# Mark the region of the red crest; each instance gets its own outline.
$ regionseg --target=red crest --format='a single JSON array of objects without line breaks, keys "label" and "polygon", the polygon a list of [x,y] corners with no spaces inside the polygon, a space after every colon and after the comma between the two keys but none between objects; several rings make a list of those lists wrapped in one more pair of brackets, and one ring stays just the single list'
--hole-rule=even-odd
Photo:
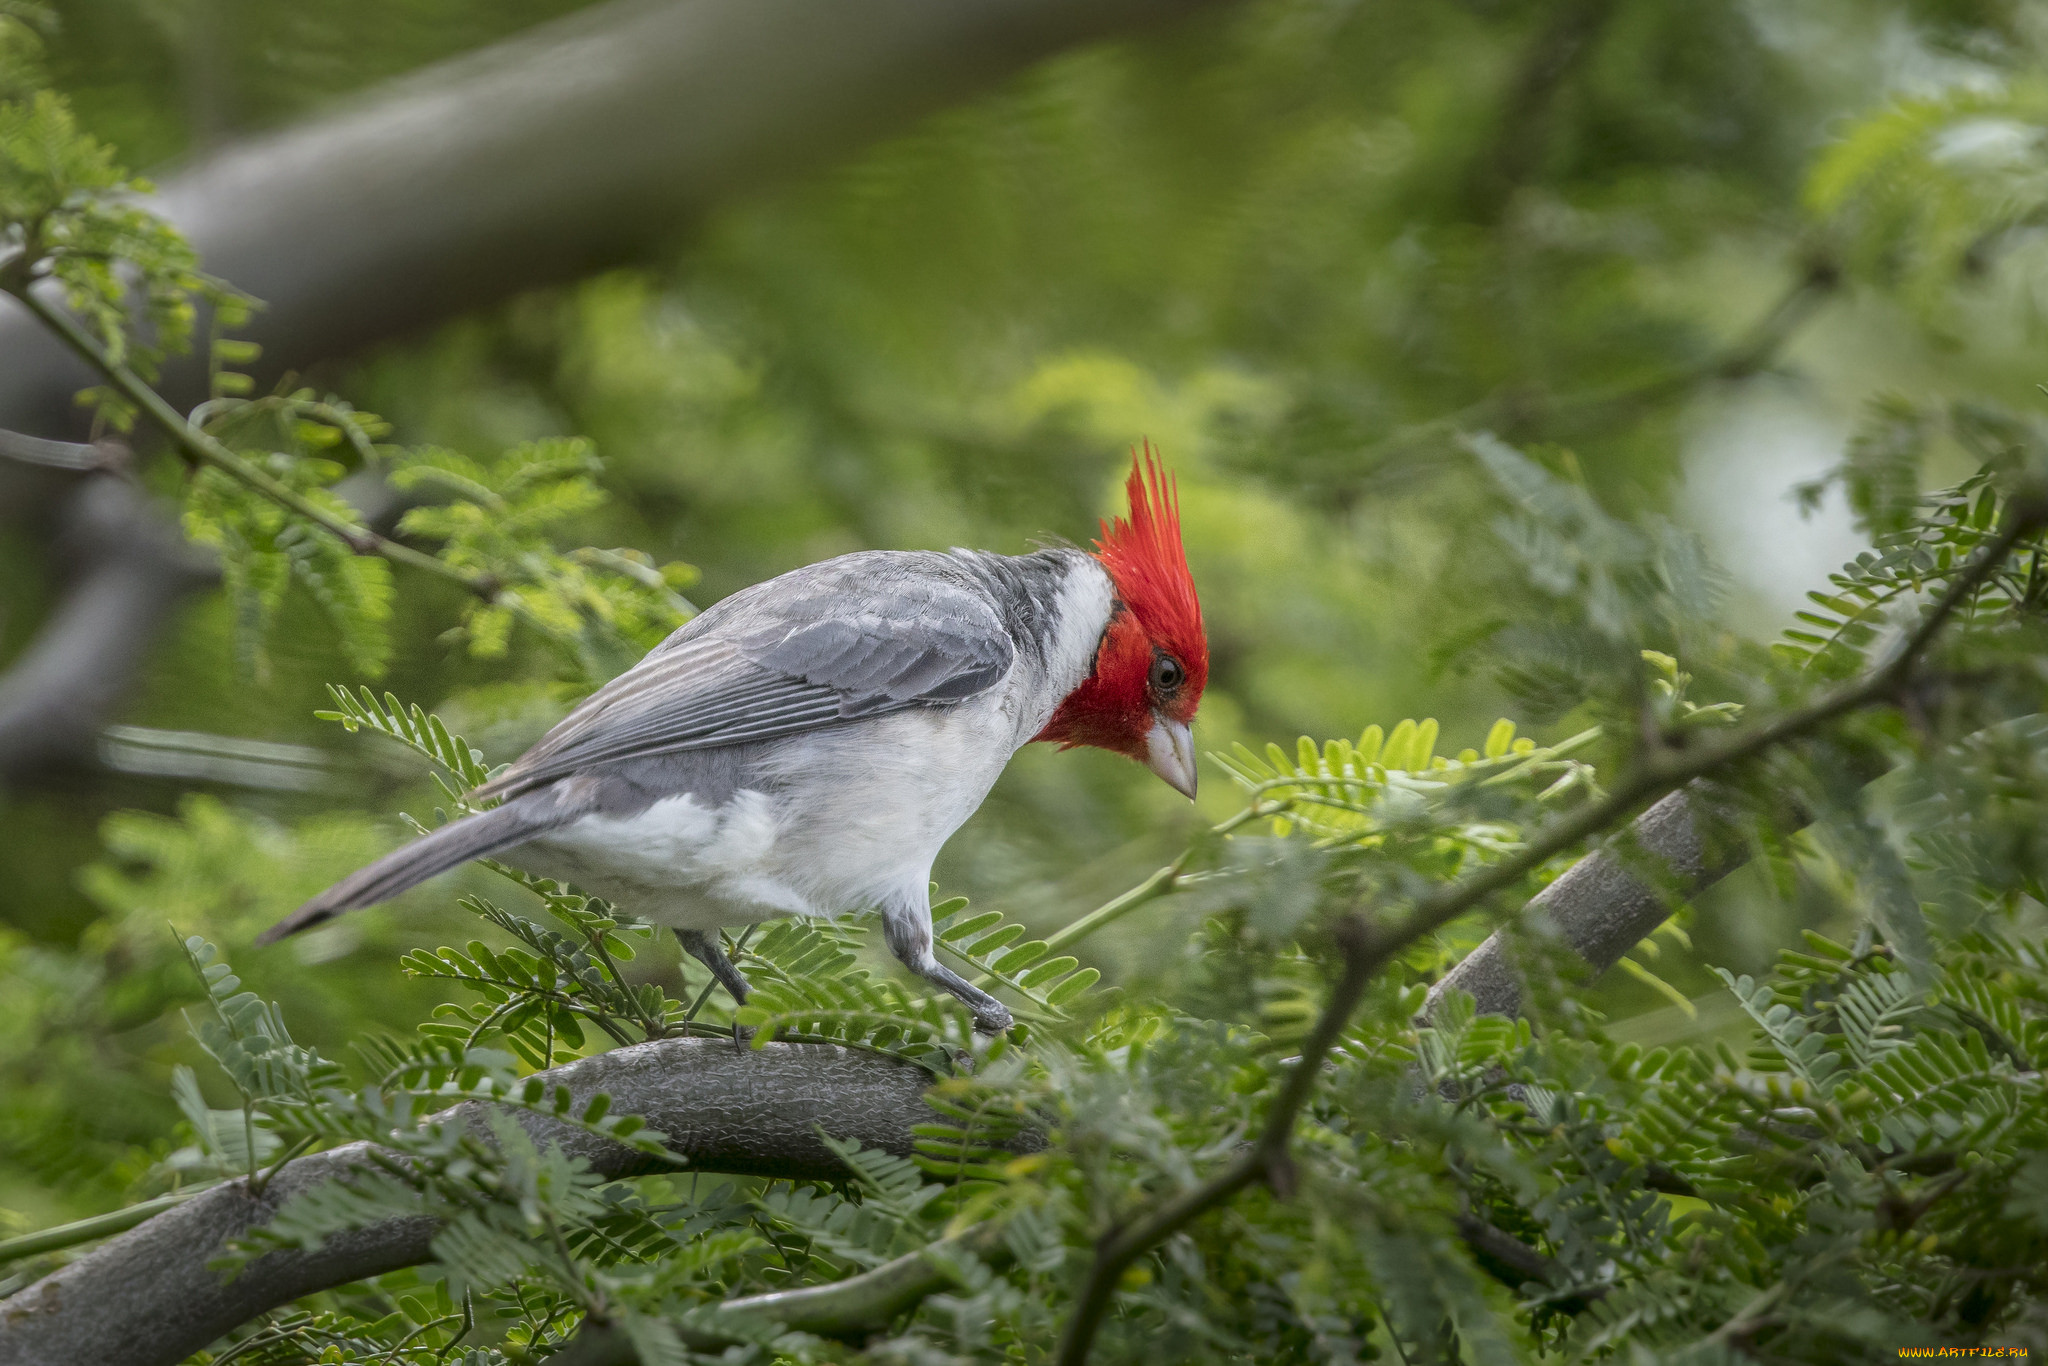
[{"label": "red crest", "polygon": [[[1192,719],[1207,681],[1208,649],[1199,601],[1183,549],[1176,487],[1148,441],[1136,452],[1126,484],[1129,515],[1103,522],[1094,553],[1111,577],[1119,600],[1099,649],[1094,672],[1067,699],[1039,738],[1071,745],[1095,745],[1142,757],[1155,710],[1182,723]],[[1163,660],[1180,670],[1178,684],[1165,693],[1155,686]]]}]

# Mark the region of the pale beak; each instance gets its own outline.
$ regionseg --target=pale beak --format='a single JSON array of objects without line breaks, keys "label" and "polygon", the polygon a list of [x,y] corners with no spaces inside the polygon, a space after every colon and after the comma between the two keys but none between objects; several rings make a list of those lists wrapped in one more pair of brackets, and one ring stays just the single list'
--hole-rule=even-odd
[{"label": "pale beak", "polygon": [[1175,721],[1155,712],[1155,722],[1146,736],[1146,758],[1148,767],[1171,786],[1191,800],[1195,799],[1197,788],[1197,775],[1191,728],[1188,724]]}]

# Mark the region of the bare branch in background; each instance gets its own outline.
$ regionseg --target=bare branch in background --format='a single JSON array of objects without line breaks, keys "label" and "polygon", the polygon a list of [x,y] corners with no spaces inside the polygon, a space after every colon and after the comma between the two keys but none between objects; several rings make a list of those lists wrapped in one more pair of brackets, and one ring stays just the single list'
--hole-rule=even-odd
[{"label": "bare branch in background", "polygon": [[1515,192],[1539,171],[1549,145],[1556,103],[1563,86],[1590,53],[1615,10],[1614,0],[1574,0],[1551,8],[1521,60],[1500,115],[1495,141],[1469,175],[1467,194],[1473,216],[1484,223],[1498,217]]},{"label": "bare branch in background", "polygon": [[1673,401],[1706,384],[1744,380],[1772,368],[1787,343],[1839,292],[1843,278],[1838,264],[1819,254],[1804,264],[1798,276],[1748,328],[1692,363],[1617,385],[1557,394],[1526,386],[1501,387],[1456,411],[1397,427],[1357,452],[1351,482],[1331,489],[1339,501],[1357,498],[1363,480],[1380,477],[1383,472],[1422,469],[1424,460],[1472,431],[1490,431],[1511,441],[1583,439],[1625,425],[1656,404]]},{"label": "bare branch in background", "polygon": [[[709,209],[760,186],[821,165],[942,107],[987,90],[1038,60],[1071,46],[1179,18],[1207,7],[1203,0],[874,0],[849,6],[795,0],[616,0],[486,50],[423,70],[325,118],[229,147],[162,179],[157,205],[199,250],[205,269],[266,302],[245,335],[265,349],[252,371],[260,383],[541,286],[642,257],[685,234]],[[18,307],[0,310],[0,426],[65,433],[83,422],[71,395],[94,378]],[[168,371],[163,392],[181,406],[203,397],[199,366]]]},{"label": "bare branch in background", "polygon": [[126,454],[121,448],[108,444],[90,444],[42,439],[7,430],[0,430],[0,460],[64,470],[88,472],[119,466]]},{"label": "bare branch in background", "polygon": [[92,752],[100,732],[132,682],[156,637],[170,623],[176,603],[217,576],[210,558],[185,543],[167,517],[135,485],[111,475],[96,475],[79,484],[64,507],[58,541],[63,558],[80,567],[45,625],[0,680],[0,782],[73,761]]}]

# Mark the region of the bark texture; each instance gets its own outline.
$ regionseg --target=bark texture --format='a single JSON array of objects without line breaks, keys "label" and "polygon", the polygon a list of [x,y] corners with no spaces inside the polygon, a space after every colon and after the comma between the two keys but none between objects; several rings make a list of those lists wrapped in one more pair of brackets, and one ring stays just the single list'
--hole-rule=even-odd
[{"label": "bark texture", "polygon": [[[171,1366],[261,1313],[310,1293],[426,1261],[436,1224],[424,1219],[395,1220],[333,1238],[315,1253],[273,1252],[228,1281],[207,1266],[229,1243],[264,1223],[292,1195],[346,1175],[363,1162],[366,1149],[359,1143],[294,1160],[255,1198],[240,1181],[218,1186],[137,1227],[0,1303],[0,1366]],[[914,1126],[937,1118],[921,1099],[930,1077],[920,1068],[877,1055],[830,1046],[779,1043],[745,1051],[725,1040],[677,1039],[635,1045],[574,1063],[546,1075],[573,1094],[579,1108],[600,1091],[612,1097],[612,1112],[642,1115],[695,1170],[832,1179],[847,1174],[819,1133],[907,1154]],[[541,1142],[555,1142],[608,1177],[628,1176],[656,1167],[644,1154],[572,1127],[519,1111],[522,1122]]]},{"label": "bark texture", "polygon": [[[1631,872],[1615,854],[1601,850],[1580,860],[1529,902],[1515,919],[1536,922],[1521,928],[1560,937],[1597,972],[1604,972],[1673,913],[1671,892],[1660,892]],[[1643,858],[1662,859],[1682,898],[1698,894],[1748,861],[1744,849],[1710,850],[1700,826],[1700,803],[1707,798],[1697,785],[1665,796],[1641,814],[1629,827],[1634,848]],[[1503,926],[1432,987],[1423,1014],[1430,1016],[1448,991],[1461,990],[1474,996],[1479,1014],[1518,1015],[1521,991],[1511,956],[1511,930]]]}]

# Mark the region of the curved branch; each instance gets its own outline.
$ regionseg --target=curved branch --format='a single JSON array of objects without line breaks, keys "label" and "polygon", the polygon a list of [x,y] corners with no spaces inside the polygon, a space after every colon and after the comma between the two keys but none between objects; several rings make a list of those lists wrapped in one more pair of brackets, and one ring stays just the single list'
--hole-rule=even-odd
[{"label": "curved branch", "polygon": [[218,575],[209,558],[182,542],[176,529],[137,486],[111,475],[94,475],[77,486],[63,514],[59,545],[81,568],[41,630],[0,679],[0,781],[70,762],[91,752],[100,731],[136,673],[156,636],[171,621],[174,604]]},{"label": "curved branch", "polygon": [[[696,1325],[676,1325],[677,1336],[693,1350],[715,1351],[757,1340],[760,1329],[772,1326],[821,1336],[853,1340],[875,1332],[931,1294],[957,1283],[946,1264],[948,1253],[966,1253],[996,1267],[1007,1263],[1010,1256],[995,1225],[985,1223],[842,1281],[744,1297],[722,1305],[717,1318],[733,1323],[735,1330],[730,1336]],[[559,1366],[639,1366],[640,1358],[627,1337],[609,1324],[591,1324],[579,1332],[572,1343],[549,1361]]]},{"label": "curved branch", "polygon": [[[1202,0],[871,0],[853,6],[800,0],[616,0],[472,55],[428,68],[324,119],[232,146],[162,180],[157,205],[197,248],[207,270],[266,302],[243,334],[265,348],[251,371],[261,387],[281,375],[545,285],[646,256],[683,233],[713,205],[830,160],[927,113],[989,89],[1037,60],[1068,47],[1181,17],[1204,7]],[[19,311],[0,312],[0,425],[63,433],[80,425],[71,394],[94,379]],[[163,392],[182,408],[205,396],[201,366],[168,369]]]},{"label": "curved branch", "polygon": [[[0,290],[17,300],[193,462],[216,469],[279,506],[326,531],[358,555],[377,556],[452,580],[488,601],[495,601],[499,586],[494,576],[464,569],[339,517],[228,447],[176,411],[134,371],[118,361],[65,310],[29,287],[14,289],[0,283]],[[61,446],[68,443],[42,442],[43,446]]]},{"label": "curved branch", "polygon": [[[1788,342],[1842,286],[1841,267],[1821,255],[1806,262],[1797,278],[1742,334],[1697,360],[1644,378],[1615,385],[1557,393],[1516,385],[1504,386],[1453,412],[1403,425],[1368,443],[1356,456],[1356,467],[1369,473],[1404,460],[1412,461],[1474,430],[1490,430],[1512,441],[1589,435],[1628,421],[1649,407],[1683,395],[1707,381],[1739,381],[1764,371]],[[1356,491],[1340,487],[1336,492],[1351,497]]]},{"label": "curved branch", "polygon": [[1152,1247],[1261,1180],[1284,1196],[1294,1184],[1289,1154],[1293,1125],[1325,1057],[1354,1012],[1371,977],[1403,949],[1488,901],[1559,854],[1607,832],[1650,802],[1665,800],[1687,786],[1812,732],[1853,711],[1894,698],[1933,639],[2023,540],[2048,524],[2048,500],[2037,494],[2015,499],[1999,535],[1986,542],[1898,644],[1864,674],[1766,722],[1700,741],[1681,751],[1659,748],[1637,763],[1607,795],[1549,824],[1514,854],[1421,897],[1393,924],[1374,924],[1360,910],[1349,913],[1336,927],[1343,971],[1269,1114],[1267,1127],[1252,1147],[1216,1173],[1153,1206],[1102,1240],[1058,1349],[1058,1366],[1084,1366],[1124,1271]]},{"label": "curved branch", "polygon": [[[437,1225],[422,1218],[391,1221],[331,1238],[317,1252],[279,1251],[260,1257],[227,1282],[207,1265],[232,1242],[265,1223],[291,1195],[348,1174],[365,1162],[366,1145],[357,1144],[293,1160],[256,1196],[239,1180],[194,1196],[0,1303],[0,1366],[171,1366],[257,1315],[314,1292],[426,1261]],[[834,1046],[777,1043],[745,1051],[724,1040],[669,1039],[626,1047],[541,1074],[573,1093],[578,1111],[599,1091],[611,1096],[613,1111],[642,1115],[695,1170],[818,1179],[841,1179],[846,1170],[819,1132],[901,1154],[910,1151],[913,1126],[934,1120],[922,1099],[930,1075],[912,1064]],[[514,1110],[529,1131],[613,1178],[642,1173],[657,1166],[635,1150],[526,1111]]]}]

